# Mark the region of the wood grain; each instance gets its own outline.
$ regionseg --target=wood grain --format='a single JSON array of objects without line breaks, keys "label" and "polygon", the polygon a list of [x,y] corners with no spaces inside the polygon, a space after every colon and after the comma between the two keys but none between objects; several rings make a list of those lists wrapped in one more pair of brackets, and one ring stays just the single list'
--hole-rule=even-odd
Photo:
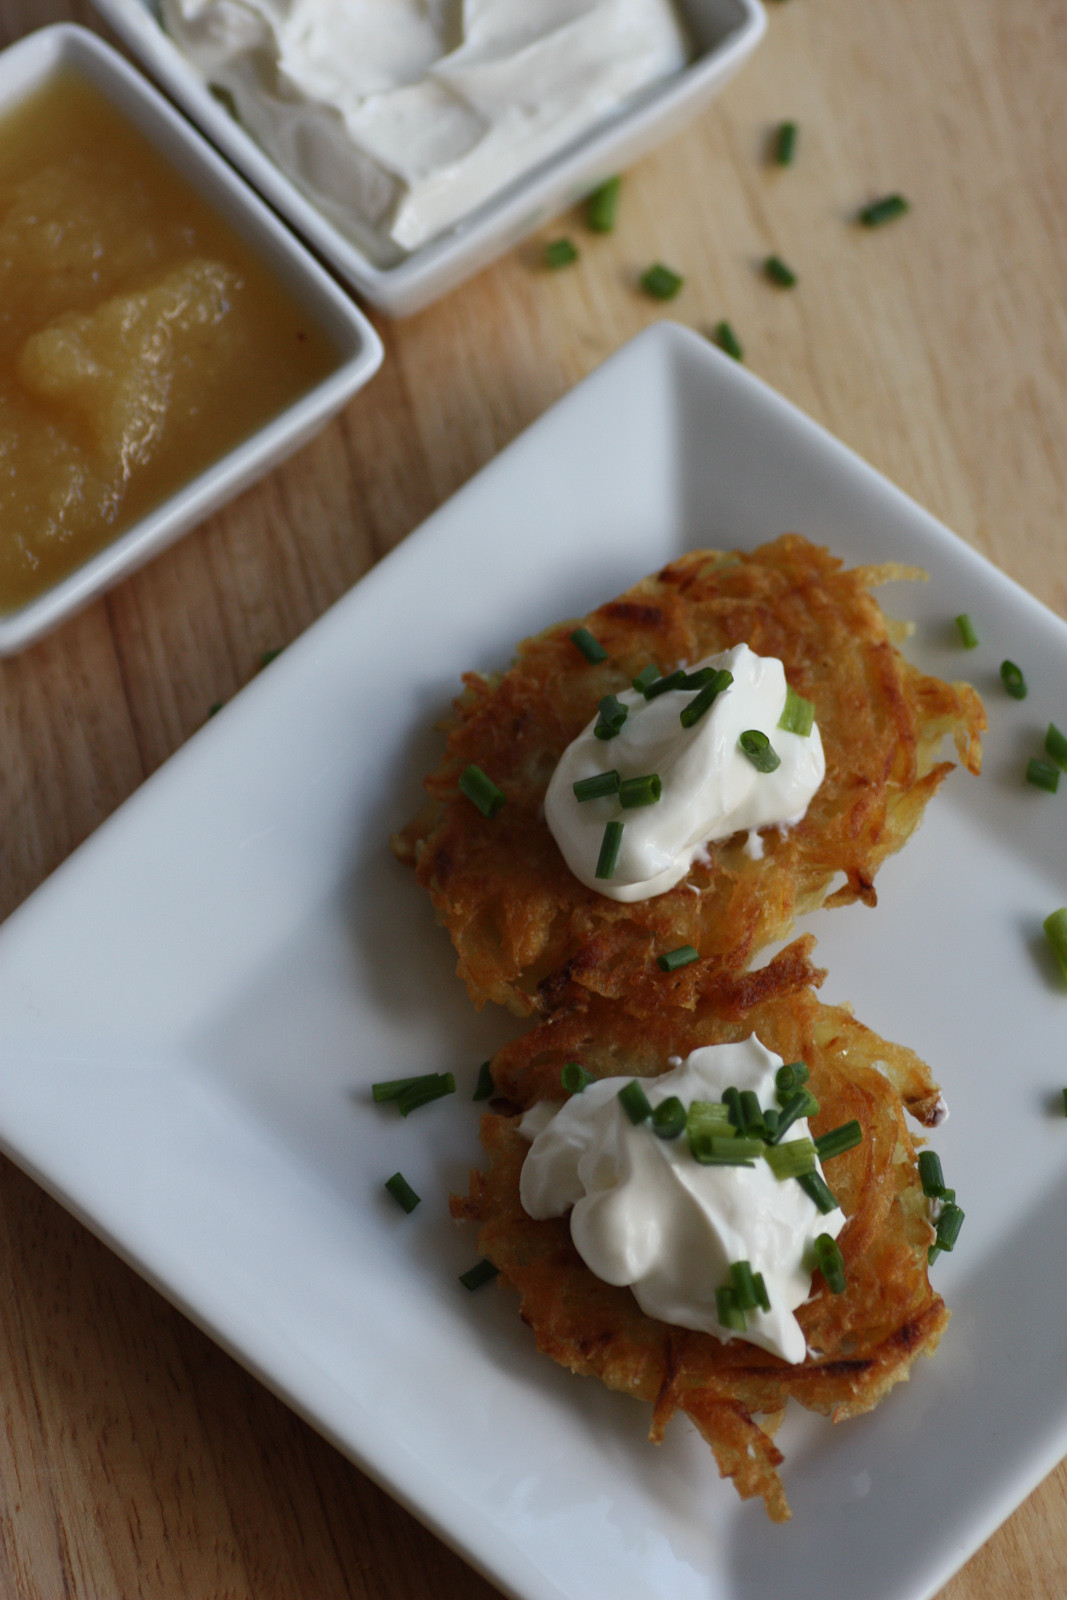
[{"label": "wood grain", "polygon": [[[1067,0],[897,0],[891,7],[846,0],[771,0],[769,38],[741,76],[699,121],[628,175],[617,233],[595,238],[570,216],[419,317],[381,328],[386,367],[328,430],[285,466],[42,645],[0,666],[0,917],[8,913],[256,670],[263,651],[287,643],[516,434],[629,337],[664,311],[636,292],[639,272],[658,257],[686,276],[670,314],[702,331],[728,316],[744,343],[748,364],[1052,606],[1067,616],[1067,303],[1064,268],[1067,257]],[[201,1335],[12,1166],[0,1163],[0,1348],[4,1425],[0,1449],[0,1593],[6,1596],[413,1600],[494,1592]],[[1062,1465],[946,1587],[941,1600],[1059,1599],[1067,1590],[1067,1472]],[[96,26],[87,5],[0,0],[0,42],[68,17]],[[906,192],[914,207],[906,221],[873,234],[854,225],[858,206],[890,189]],[[786,172],[768,162],[770,131],[787,116],[800,124],[798,162]],[[565,230],[580,243],[580,264],[553,274],[539,266],[544,240]],[[798,271],[796,291],[774,290],[757,267],[774,250]]]}]

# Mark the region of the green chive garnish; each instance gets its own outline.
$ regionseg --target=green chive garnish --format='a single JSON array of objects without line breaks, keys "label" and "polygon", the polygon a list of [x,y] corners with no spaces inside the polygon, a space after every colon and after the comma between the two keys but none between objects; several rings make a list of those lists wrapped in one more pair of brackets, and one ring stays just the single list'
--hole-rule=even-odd
[{"label": "green chive garnish", "polygon": [[760,773],[769,773],[775,771],[780,765],[780,758],[771,745],[767,735],[757,728],[743,731],[738,740],[738,747],[751,763]]},{"label": "green chive garnish", "polygon": [[755,1158],[764,1149],[760,1140],[747,1140],[739,1137],[729,1138],[700,1132],[689,1136],[689,1146],[695,1160],[700,1164],[745,1167],[755,1167]]},{"label": "green chive garnish", "polygon": [[800,1175],[797,1181],[814,1202],[820,1213],[826,1214],[837,1208],[837,1201],[822,1177],[816,1172]]},{"label": "green chive garnish", "polygon": [[746,1134],[752,1134],[762,1137],[765,1132],[763,1115],[758,1096],[755,1091],[745,1090],[740,1092],[740,1104],[743,1127]]},{"label": "green chive garnish", "polygon": [[823,1163],[859,1145],[862,1141],[862,1129],[859,1121],[854,1119],[815,1138],[815,1146],[821,1163]]},{"label": "green chive garnish", "polygon": [[718,695],[731,686],[733,682],[732,674],[726,669],[718,669],[715,675],[680,712],[680,724],[687,729],[694,726],[713,704]]},{"label": "green chive garnish", "polygon": [[1064,1108],[1064,1115],[1067,1116],[1067,1088],[1064,1088],[1063,1092]]},{"label": "green chive garnish", "polygon": [[969,615],[965,613],[956,616],[955,621],[963,646],[968,649],[975,649],[978,644],[978,638]]},{"label": "green chive garnish", "polygon": [[573,785],[573,791],[577,800],[583,802],[592,799],[616,794],[620,786],[620,776],[617,770],[612,769],[607,772],[576,781]]},{"label": "green chive garnish", "polygon": [[476,807],[486,818],[494,818],[505,804],[505,795],[478,765],[472,763],[465,768],[459,779],[459,789]]},{"label": "green chive garnish", "polygon": [[775,141],[775,160],[778,165],[787,166],[792,164],[795,152],[797,133],[797,123],[790,121],[779,124]]},{"label": "green chive garnish", "polygon": [[931,1198],[944,1199],[948,1191],[945,1187],[940,1159],[935,1150],[925,1149],[918,1154],[918,1169],[924,1195]]},{"label": "green chive garnish", "polygon": [[421,1203],[421,1198],[406,1181],[402,1174],[398,1171],[385,1182],[384,1186],[391,1195],[406,1213],[410,1214]]},{"label": "green chive garnish", "polygon": [[610,233],[614,229],[621,186],[621,177],[613,176],[605,181],[589,196],[586,206],[586,221],[589,228],[596,233]]},{"label": "green chive garnish", "polygon": [[764,262],[764,271],[769,280],[779,287],[788,288],[794,287],[798,281],[796,273],[778,256],[773,255],[766,258]]},{"label": "green chive garnish", "polygon": [[715,1291],[717,1320],[722,1327],[733,1331],[744,1332],[746,1327],[745,1315],[739,1304],[736,1291],[733,1285],[717,1287]]},{"label": "green chive garnish", "polygon": [[699,953],[692,945],[684,945],[657,956],[657,965],[665,972],[671,972],[699,960]]},{"label": "green chive garnish", "polygon": [[260,660],[260,670],[264,669],[274,661],[283,651],[284,647],[277,647],[266,650],[262,654]]},{"label": "green chive garnish", "polygon": [[792,1092],[785,1098],[779,1116],[777,1127],[773,1135],[769,1137],[769,1142],[778,1143],[791,1126],[800,1119],[817,1115],[820,1105],[807,1087],[802,1086]]},{"label": "green chive garnish", "polygon": [[490,1098],[494,1092],[495,1087],[490,1068],[490,1062],[486,1061],[481,1064],[475,1090],[472,1099],[477,1102]]},{"label": "green chive garnish", "polygon": [[1059,768],[1036,758],[1031,758],[1028,763],[1026,771],[1026,781],[1032,785],[1050,793],[1057,793],[1060,774]]},{"label": "green chive garnish", "polygon": [[780,1114],[778,1108],[768,1107],[762,1111],[767,1140],[774,1143],[779,1130]]},{"label": "green chive garnish", "polygon": [[658,774],[647,774],[624,780],[619,785],[619,803],[623,809],[636,809],[658,802],[662,793],[661,779]]},{"label": "green chive garnish", "polygon": [[569,635],[570,641],[574,644],[589,663],[596,664],[608,659],[608,652],[589,630],[580,626]]},{"label": "green chive garnish", "polygon": [[727,1108],[731,1124],[742,1133],[746,1130],[740,1092],[737,1087],[732,1085],[723,1090],[723,1102]]},{"label": "green chive garnish", "polygon": [[632,686],[635,691],[644,694],[649,686],[662,676],[656,663],[649,663],[632,681]]},{"label": "green chive garnish", "polygon": [[684,669],[677,669],[670,674],[660,677],[648,684],[642,686],[642,692],[648,701],[666,692],[686,687],[688,676]]},{"label": "green chive garnish", "polygon": [[595,872],[596,879],[609,880],[614,874],[622,842],[623,830],[623,823],[614,818],[606,824]]},{"label": "green chive garnish", "polygon": [[566,237],[561,237],[547,244],[544,251],[544,263],[547,268],[556,270],[576,262],[579,257],[579,253],[572,240]]},{"label": "green chive garnish", "polygon": [[1009,660],[1004,660],[1001,665],[1000,674],[1005,689],[1011,697],[1021,701],[1026,698],[1028,690],[1022,671],[1017,665]]},{"label": "green chive garnish", "polygon": [[655,263],[642,274],[640,281],[642,289],[651,297],[663,302],[674,298],[683,286],[684,279],[662,263]]},{"label": "green chive garnish", "polygon": [[714,328],[712,334],[713,340],[722,351],[735,360],[741,363],[744,359],[743,348],[730,323],[723,319]]},{"label": "green chive garnish", "polygon": [[816,1146],[810,1138],[800,1138],[783,1143],[769,1143],[764,1145],[762,1153],[779,1181],[815,1172]]},{"label": "green chive garnish", "polygon": [[860,211],[859,220],[862,225],[871,228],[877,227],[904,214],[910,209],[909,203],[900,193],[894,193],[877,200]]},{"label": "green chive garnish", "polygon": [[216,701],[209,706],[207,714],[207,720],[211,719],[219,713],[223,709],[224,701]]},{"label": "green chive garnish", "polygon": [[434,1073],[420,1075],[389,1080],[382,1080],[372,1084],[372,1098],[375,1103],[384,1103],[397,1100],[402,1092],[414,1086],[426,1085],[437,1082],[441,1075]]},{"label": "green chive garnish", "polygon": [[951,1252],[958,1237],[964,1220],[965,1214],[961,1208],[953,1202],[944,1203],[936,1225],[936,1246],[939,1251]]},{"label": "green chive garnish", "polygon": [[785,1064],[776,1071],[776,1087],[779,1097],[790,1094],[809,1081],[810,1075],[807,1065],[802,1060]]},{"label": "green chive garnish", "polygon": [[401,1115],[406,1118],[412,1111],[443,1097],[455,1092],[455,1084],[454,1075],[450,1072],[430,1075],[431,1080],[412,1084],[401,1090],[396,1097],[396,1102]]},{"label": "green chive garnish", "polygon": [[747,1259],[730,1264],[729,1270],[733,1288],[740,1308],[745,1312],[754,1311],[760,1307],[760,1299],[751,1267]]},{"label": "green chive garnish", "polygon": [[771,1308],[768,1293],[762,1273],[758,1272],[754,1274],[754,1282],[760,1307],[764,1312],[769,1312]]},{"label": "green chive garnish", "polygon": [[842,1293],[845,1288],[844,1261],[842,1253],[835,1239],[824,1233],[816,1238],[815,1245],[819,1268],[831,1293],[836,1295]]},{"label": "green chive garnish", "polygon": [[652,1113],[652,1130],[659,1138],[667,1140],[677,1138],[685,1129],[687,1118],[686,1108],[678,1096],[671,1096],[656,1106]]},{"label": "green chive garnish", "polygon": [[729,1139],[735,1137],[735,1131],[729,1120],[728,1109],[724,1104],[700,1101],[693,1101],[689,1108],[686,1121],[686,1132],[691,1151],[696,1159],[700,1159],[693,1141],[704,1141],[709,1153],[712,1139]]},{"label": "green chive garnish", "polygon": [[1060,908],[1048,916],[1043,923],[1044,931],[1061,967],[1065,978],[1067,978],[1067,908]]},{"label": "green chive garnish", "polygon": [[692,673],[685,674],[681,687],[687,690],[694,690],[702,688],[716,676],[716,669],[709,667],[704,667]]},{"label": "green chive garnish", "polygon": [[619,701],[615,695],[607,695],[600,700],[598,720],[594,727],[594,735],[602,740],[610,740],[618,735],[628,715],[628,708]]},{"label": "green chive garnish", "polygon": [[564,1090],[569,1094],[575,1094],[583,1092],[586,1087],[595,1081],[594,1075],[590,1073],[577,1062],[566,1062],[561,1070],[561,1083]]},{"label": "green chive garnish", "polygon": [[642,1085],[635,1079],[621,1089],[617,1095],[631,1123],[638,1125],[647,1120],[652,1114],[652,1109]]},{"label": "green chive garnish", "polygon": [[1067,737],[1051,722],[1048,727],[1045,742],[1045,751],[1063,770],[1067,771]]},{"label": "green chive garnish", "polygon": [[777,724],[778,728],[805,737],[810,736],[814,723],[815,708],[813,703],[800,695],[787,685],[786,703]]},{"label": "green chive garnish", "polygon": [[459,1275],[459,1282],[469,1291],[474,1291],[491,1281],[498,1275],[499,1270],[489,1259],[482,1259],[473,1267]]}]

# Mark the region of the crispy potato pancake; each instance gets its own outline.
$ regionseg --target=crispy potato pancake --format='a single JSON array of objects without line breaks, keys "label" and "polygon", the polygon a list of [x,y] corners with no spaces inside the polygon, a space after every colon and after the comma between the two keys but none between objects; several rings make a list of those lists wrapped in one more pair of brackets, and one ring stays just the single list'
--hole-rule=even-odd
[{"label": "crispy potato pancake", "polygon": [[[446,759],[426,781],[430,802],[392,844],[399,857],[413,864],[458,952],[458,971],[477,1006],[493,999],[521,1015],[552,1011],[587,994],[623,1000],[632,1012],[649,1011],[664,1001],[693,1007],[708,970],[740,971],[761,947],[787,934],[796,916],[822,904],[875,903],[874,877],[883,860],[906,842],[953,763],[938,759],[943,738],[950,734],[967,769],[979,772],[984,711],[973,689],[922,675],[897,652],[891,626],[868,591],[881,582],[925,574],[898,565],[845,571],[839,559],[791,534],[749,553],[699,552],[685,556],[580,621],[608,649],[608,661],[591,666],[569,638],[579,621],[566,621],[521,644],[512,669],[492,679],[469,673],[448,728]],[[564,748],[596,714],[600,698],[623,688],[652,660],[666,672],[742,642],[783,662],[790,686],[814,703],[827,759],[827,776],[799,826],[763,831],[764,858],[746,855],[744,833],[712,846],[676,888],[648,900],[619,904],[584,886],[568,869],[542,817],[545,787]],[[458,791],[458,778],[470,762],[479,765],[507,796],[503,810],[489,821]],[[664,975],[655,957],[686,943],[698,949],[702,964]]]},{"label": "crispy potato pancake", "polygon": [[[479,1224],[478,1246],[520,1296],[520,1311],[542,1351],[578,1375],[590,1375],[653,1406],[650,1438],[658,1443],[671,1416],[680,1410],[693,1421],[743,1498],[762,1496],[771,1519],[783,1522],[790,1514],[777,1469],[783,1459],[771,1436],[789,1398],[836,1421],[871,1409],[922,1353],[933,1353],[949,1315],[928,1281],[927,1249],[934,1240],[903,1109],[929,1125],[938,1118],[939,1094],[926,1066],[912,1052],[882,1040],[842,1008],[822,1005],[813,992],[824,976],[810,965],[811,938],[797,940],[764,969],[744,975],[705,974],[691,1010],[669,1008],[639,1020],[600,998],[552,1017],[497,1054],[491,1066],[498,1097],[480,1125],[489,1170],[472,1172],[469,1197],[452,1197],[452,1215]],[[856,1117],[864,1130],[862,1144],[828,1162],[826,1177],[848,1220],[838,1240],[845,1261],[846,1289],[835,1297],[816,1271],[810,1301],[797,1311],[810,1353],[802,1365],[790,1365],[751,1344],[675,1327],[644,1315],[630,1291],[603,1283],[585,1265],[571,1241],[568,1218],[534,1221],[522,1210],[518,1178],[529,1145],[518,1131],[518,1114],[540,1100],[561,1100],[560,1067],[574,1059],[596,1076],[656,1076],[669,1069],[668,1056],[685,1056],[698,1046],[741,1040],[753,1033],[786,1061],[804,1059],[821,1112],[811,1121],[815,1136]]]}]

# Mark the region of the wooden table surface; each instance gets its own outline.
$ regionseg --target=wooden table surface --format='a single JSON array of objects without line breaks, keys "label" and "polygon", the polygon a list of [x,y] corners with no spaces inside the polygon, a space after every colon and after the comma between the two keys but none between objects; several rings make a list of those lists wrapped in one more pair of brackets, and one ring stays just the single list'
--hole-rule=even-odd
[{"label": "wooden table surface", "polygon": [[[792,0],[771,2],[767,40],[716,104],[627,177],[618,231],[600,239],[570,217],[413,320],[381,328],[385,368],[332,426],[297,457],[47,641],[0,667],[0,918],[8,913],[255,671],[262,653],[290,641],[516,434],[663,309],[636,292],[637,274],[656,257],[686,274],[669,314],[703,332],[727,316],[742,339],[750,366],[1060,613],[1067,616],[1067,0]],[[230,1360],[11,1165],[0,1163],[0,1592],[4,1596],[247,1597],[263,1600],[427,1600],[495,1592]],[[943,1600],[1067,1594],[1067,1469],[1061,1465],[943,1591]],[[0,0],[0,43],[54,20],[95,21],[89,7],[55,0]],[[859,205],[892,189],[911,197],[911,215],[875,233],[852,222]],[[565,229],[581,242],[580,264],[553,274],[538,266],[544,240]],[[768,164],[769,132],[785,117],[800,124],[798,159],[789,171]],[[771,251],[793,263],[801,282],[791,293],[768,285],[757,265]]]}]

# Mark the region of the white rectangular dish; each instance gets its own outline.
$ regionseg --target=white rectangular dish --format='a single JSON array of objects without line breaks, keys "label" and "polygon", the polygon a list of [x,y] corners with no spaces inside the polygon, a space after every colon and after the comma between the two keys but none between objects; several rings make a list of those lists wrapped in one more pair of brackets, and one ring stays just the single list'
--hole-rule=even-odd
[{"label": "white rectangular dish", "polygon": [[62,24],[31,33],[0,53],[0,115],[63,72],[83,80],[104,96],[230,225],[337,347],[335,366],[319,382],[37,596],[0,617],[0,657],[19,652],[161,551],[306,443],[374,375],[382,359],[382,344],[369,322],[293,235],[220,156],[119,53],[85,28]]},{"label": "white rectangular dish", "polygon": [[651,88],[586,134],[484,203],[456,226],[391,266],[379,266],[311,202],[236,121],[161,27],[155,0],[94,0],[94,7],[193,120],[278,210],[366,300],[391,316],[409,316],[452,289],[614,173],[625,168],[692,118],[724,85],[760,41],[767,22],[760,0],[678,0],[679,9],[696,46],[696,56],[684,71]]},{"label": "white rectangular dish", "polygon": [[[1061,802],[1021,782],[1027,754],[1037,753],[1067,671],[1067,626],[758,380],[691,333],[661,322],[615,356],[488,466],[201,731],[0,928],[0,1133],[2,1148],[254,1372],[506,1592],[523,1600],[767,1600],[922,1600],[938,1588],[1067,1449],[1067,1363],[1055,1292],[1067,1268],[1067,1147],[1061,1045],[1067,990],[1042,946],[1040,920],[1067,897]],[[858,906],[810,918],[829,977],[823,995],[929,1060],[953,1112],[935,1143],[968,1218],[958,1246],[933,1269],[954,1316],[939,1353],[871,1415],[838,1427],[796,1411],[781,1433],[793,1522],[778,1529],[722,1482],[696,1433],[677,1420],[659,1451],[645,1442],[646,1411],[539,1358],[506,1290],[466,1294],[456,1278],[476,1257],[473,1235],[449,1222],[446,1199],[477,1160],[476,1064],[517,1025],[494,1012],[475,1013],[453,973],[453,954],[410,874],[389,856],[388,832],[412,812],[441,745],[432,729],[466,669],[503,666],[521,635],[590,607],[689,547],[752,546],[789,528],[827,544],[847,561],[920,563],[933,581],[882,591],[888,612],[916,619],[909,656],[945,677],[970,676],[987,697],[991,722],[985,776],[952,775],[916,838],[881,870],[877,911]],[[373,1079],[455,1069],[460,1093],[409,1118],[369,1102]],[[1006,654],[1022,665],[1032,689],[1022,705],[1004,696],[996,669]],[[425,1199],[407,1218],[381,1190],[398,1167]],[[981,648],[964,653],[951,622],[963,610],[973,617]]]}]

